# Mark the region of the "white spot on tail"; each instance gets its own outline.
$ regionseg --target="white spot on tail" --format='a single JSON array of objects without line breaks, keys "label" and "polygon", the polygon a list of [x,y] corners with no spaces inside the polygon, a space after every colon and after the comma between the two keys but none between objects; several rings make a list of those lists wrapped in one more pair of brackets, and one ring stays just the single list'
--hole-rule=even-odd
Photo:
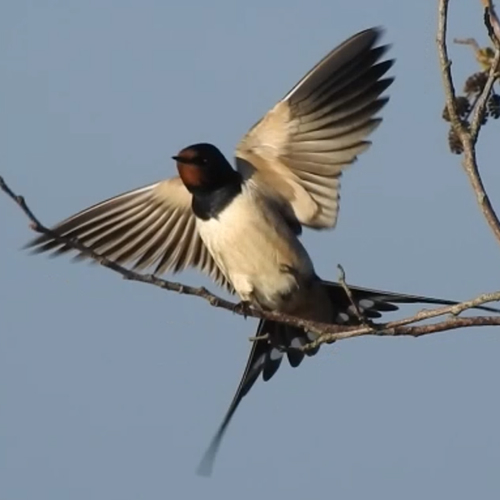
[{"label": "white spot on tail", "polygon": [[345,323],[349,321],[350,317],[347,313],[342,312],[337,314],[337,322],[341,323]]},{"label": "white spot on tail", "polygon": [[269,356],[272,361],[276,361],[280,359],[283,355],[283,354],[279,349],[275,348],[273,348],[270,353]]},{"label": "white spot on tail", "polygon": [[374,307],[375,303],[373,300],[367,299],[362,299],[361,301],[360,299],[358,306],[362,309],[370,309]]}]

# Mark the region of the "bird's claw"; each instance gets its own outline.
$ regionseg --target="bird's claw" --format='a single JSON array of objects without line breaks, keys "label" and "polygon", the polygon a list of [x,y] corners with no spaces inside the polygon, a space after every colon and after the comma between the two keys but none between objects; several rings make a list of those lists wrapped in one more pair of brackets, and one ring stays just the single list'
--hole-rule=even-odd
[{"label": "bird's claw", "polygon": [[233,312],[242,314],[245,319],[247,319],[247,317],[250,311],[251,307],[251,305],[249,301],[245,301],[243,300],[236,304],[233,309]]}]

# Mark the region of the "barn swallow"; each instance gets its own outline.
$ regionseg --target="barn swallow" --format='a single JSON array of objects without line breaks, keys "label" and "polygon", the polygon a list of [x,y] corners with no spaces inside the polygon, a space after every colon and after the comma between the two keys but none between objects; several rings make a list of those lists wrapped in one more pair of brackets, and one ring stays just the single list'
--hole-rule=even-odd
[{"label": "barn swallow", "polygon": [[[344,169],[371,145],[367,138],[382,121],[377,115],[389,98],[381,96],[394,80],[385,76],[393,64],[392,60],[380,60],[388,48],[377,44],[382,31],[373,28],[358,33],[333,50],[308,73],[243,137],[236,150],[236,170],[213,144],[201,143],[184,148],[174,157],[179,175],[114,197],[80,212],[55,226],[54,232],[80,241],[95,251],[121,264],[132,263],[135,270],[153,267],[155,274],[195,267],[210,276],[217,284],[238,295],[242,302],[252,307],[290,314],[305,319],[335,324],[355,325],[360,323],[355,309],[339,283],[322,281],[316,274],[310,257],[298,238],[304,225],[315,229],[334,228],[338,215],[340,178]],[[261,319],[258,328],[258,340],[254,342],[242,379],[225,417],[201,462],[198,473],[209,475],[222,438],[238,405],[260,375],[265,382],[274,376],[285,354],[293,367],[298,366],[306,355],[300,348],[315,337],[300,328]],[[351,287],[355,302],[366,318],[379,318],[383,312],[396,310],[399,303],[456,304],[452,301]],[[59,256],[73,249],[44,234],[27,245],[37,252],[52,251]]]}]

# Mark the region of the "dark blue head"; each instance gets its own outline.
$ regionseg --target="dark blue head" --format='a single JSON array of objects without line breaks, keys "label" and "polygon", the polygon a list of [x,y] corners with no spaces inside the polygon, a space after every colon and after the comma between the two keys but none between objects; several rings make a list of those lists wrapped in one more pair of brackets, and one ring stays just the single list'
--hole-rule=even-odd
[{"label": "dark blue head", "polygon": [[242,178],[239,172],[235,171],[217,147],[207,143],[199,143],[183,149],[173,158],[177,163],[177,168],[181,179],[188,190],[193,195],[192,206],[193,211],[198,218],[205,220],[212,218],[218,218],[219,214],[231,203],[233,199],[241,193]]},{"label": "dark blue head", "polygon": [[239,179],[239,175],[232,167],[218,148],[211,144],[207,143],[201,143],[192,145],[181,150],[177,155],[172,157],[177,163],[177,168],[181,179],[188,190],[193,194],[197,193],[210,192],[217,190],[228,184],[234,184]]}]

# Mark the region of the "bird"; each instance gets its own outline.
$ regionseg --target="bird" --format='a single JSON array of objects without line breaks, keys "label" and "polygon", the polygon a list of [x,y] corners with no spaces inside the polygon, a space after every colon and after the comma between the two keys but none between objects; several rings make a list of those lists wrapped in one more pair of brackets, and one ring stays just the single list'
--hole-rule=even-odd
[{"label": "bird", "polygon": [[[209,276],[216,284],[237,295],[244,306],[292,315],[307,320],[350,326],[360,324],[359,312],[367,319],[379,318],[384,312],[398,310],[397,304],[410,303],[453,305],[453,301],[353,287],[350,298],[339,283],[322,280],[316,273],[311,258],[299,238],[304,227],[320,230],[335,227],[338,215],[341,173],[372,145],[367,139],[383,120],[377,115],[389,99],[384,93],[394,80],[386,75],[395,61],[383,57],[389,47],[379,44],[382,28],[369,28],[354,35],[332,50],[289,91],[241,140],[236,149],[235,169],[215,145],[201,142],[183,148],[174,157],[179,175],[119,195],[92,206],[56,224],[52,229],[58,235],[77,239],[92,250],[120,264],[130,264],[135,269],[153,268],[155,276],[194,267]],[[196,472],[206,476],[211,474],[220,445],[234,413],[260,375],[265,382],[273,377],[285,356],[292,367],[297,367],[306,356],[314,355],[318,349],[305,352],[300,348],[317,337],[305,329],[261,319],[242,378],[227,412]],[[46,252],[61,256],[75,249],[44,233],[26,245],[35,253]],[[87,259],[86,255],[77,252],[76,260]]]}]

